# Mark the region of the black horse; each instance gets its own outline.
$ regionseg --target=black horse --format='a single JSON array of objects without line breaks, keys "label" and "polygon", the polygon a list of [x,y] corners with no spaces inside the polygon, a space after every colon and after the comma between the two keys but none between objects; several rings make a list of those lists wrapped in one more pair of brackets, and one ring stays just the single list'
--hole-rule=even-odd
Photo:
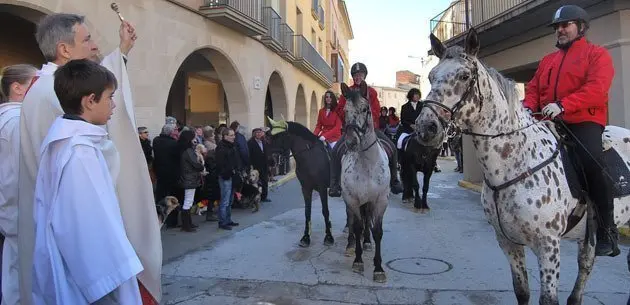
[{"label": "black horse", "polygon": [[[416,138],[416,133],[413,133],[404,139],[402,144],[403,149],[399,151],[401,167],[401,175],[403,187],[403,203],[407,203],[414,202],[414,208],[419,209],[421,213],[428,212],[430,209],[427,203],[427,195],[429,188],[429,184],[431,176],[437,163],[437,159],[441,150],[441,145],[438,147],[429,147],[420,144]],[[419,189],[419,183],[417,177],[419,171],[423,173],[423,180],[422,195],[420,198]]]},{"label": "black horse", "polygon": [[331,223],[329,218],[328,195],[327,191],[329,187],[330,179],[330,160],[328,147],[321,141],[306,127],[296,122],[274,121],[270,118],[268,118],[271,125],[271,130],[267,132],[270,137],[271,145],[279,148],[290,149],[296,163],[296,175],[301,185],[302,192],[305,203],[305,227],[304,234],[300,241],[300,247],[308,247],[311,241],[310,237],[312,198],[312,194],[314,190],[319,193],[322,206],[322,212],[324,217],[326,229],[326,235],[324,239],[324,244],[330,246],[334,244],[334,239],[331,233]]}]

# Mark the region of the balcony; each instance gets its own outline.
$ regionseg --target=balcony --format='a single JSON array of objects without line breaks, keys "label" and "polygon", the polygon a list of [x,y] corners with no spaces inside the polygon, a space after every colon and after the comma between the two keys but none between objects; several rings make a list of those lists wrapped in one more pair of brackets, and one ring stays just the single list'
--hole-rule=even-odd
[{"label": "balcony", "polygon": [[288,24],[282,23],[280,26],[280,42],[282,46],[282,50],[277,53],[281,56],[291,62],[295,60],[294,50],[295,48],[294,32]]},{"label": "balcony", "polygon": [[240,32],[248,36],[264,35],[267,31],[263,22],[263,0],[204,0],[205,4],[199,8],[200,12],[213,21]]},{"label": "balcony", "polygon": [[318,9],[319,22],[319,26],[322,31],[325,27],[325,13],[322,7],[320,5]]},{"label": "balcony", "polygon": [[268,47],[275,52],[279,52],[283,50],[281,31],[281,27],[282,19],[276,11],[271,7],[263,7],[263,23],[267,29],[266,33],[261,36],[261,41]]},{"label": "balcony", "polygon": [[299,68],[313,77],[326,87],[331,87],[333,80],[333,70],[304,36],[300,35],[295,35],[295,59],[294,64]]},{"label": "balcony", "polygon": [[459,0],[461,1],[452,2],[450,6],[430,20],[430,26],[431,32],[442,41],[446,41],[463,33],[467,30],[466,5],[467,0]]}]

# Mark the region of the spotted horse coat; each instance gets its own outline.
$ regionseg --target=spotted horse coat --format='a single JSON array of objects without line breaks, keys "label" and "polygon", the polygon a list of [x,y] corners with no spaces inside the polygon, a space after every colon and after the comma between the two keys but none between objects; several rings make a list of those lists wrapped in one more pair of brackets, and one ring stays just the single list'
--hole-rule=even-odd
[{"label": "spotted horse coat", "polygon": [[[558,304],[558,290],[560,274],[560,239],[576,240],[578,244],[578,275],[567,304],[581,304],[584,290],[594,262],[594,244],[587,242],[587,217],[583,218],[574,228],[567,232],[568,218],[580,202],[572,194],[565,175],[565,167],[560,157],[555,125],[548,121],[537,121],[526,112],[519,100],[514,83],[500,75],[497,71],[482,64],[477,57],[479,42],[476,31],[472,29],[468,32],[464,47],[456,46],[446,48],[438,38],[431,35],[432,51],[441,59],[428,75],[432,86],[418,120],[419,128],[425,131],[431,139],[442,137],[445,130],[442,121],[451,122],[472,137],[475,157],[482,170],[484,181],[481,197],[484,212],[490,224],[494,227],[498,243],[509,261],[515,294],[519,304],[529,304],[530,294],[525,259],[524,247],[529,247],[537,257],[540,271],[540,304]],[[614,126],[607,126],[602,137],[604,149],[613,149],[624,162],[627,171],[630,164],[630,130]],[[625,224],[630,217],[630,197],[618,197],[614,199],[615,211],[615,221],[617,225]]]}]

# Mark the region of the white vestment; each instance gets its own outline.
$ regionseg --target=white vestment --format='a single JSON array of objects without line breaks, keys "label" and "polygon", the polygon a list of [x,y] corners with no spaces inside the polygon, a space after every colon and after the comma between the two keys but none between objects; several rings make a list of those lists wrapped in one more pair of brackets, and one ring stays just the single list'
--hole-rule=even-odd
[{"label": "white vestment", "polygon": [[14,305],[19,304],[17,240],[18,193],[19,149],[19,122],[21,103],[12,102],[0,104],[0,231],[5,237],[2,253],[2,296],[1,305]]},{"label": "white vestment", "polygon": [[[161,299],[161,281],[162,249],[160,232],[152,186],[141,145],[138,139],[129,80],[122,55],[117,48],[100,62],[117,77],[118,87],[114,96],[117,107],[106,127],[109,138],[114,144],[103,148],[103,153],[112,177],[116,181],[115,185],[121,212],[127,236],[145,269],[137,277],[158,303]],[[20,264],[20,294],[25,304],[30,304],[31,281],[34,239],[33,200],[41,145],[53,121],[63,113],[54,90],[54,73],[58,67],[54,64],[49,63],[44,65],[38,74],[38,78],[29,90],[24,99],[20,123],[20,139],[19,212],[18,220],[19,236],[18,248]]]},{"label": "white vestment", "polygon": [[33,305],[91,304],[112,293],[121,305],[142,305],[136,274],[142,271],[142,266],[126,235],[112,177],[100,147],[111,147],[104,128],[80,120],[72,120],[59,117],[52,125],[42,145],[39,170],[36,180],[34,211],[35,221],[35,241],[33,267]]}]

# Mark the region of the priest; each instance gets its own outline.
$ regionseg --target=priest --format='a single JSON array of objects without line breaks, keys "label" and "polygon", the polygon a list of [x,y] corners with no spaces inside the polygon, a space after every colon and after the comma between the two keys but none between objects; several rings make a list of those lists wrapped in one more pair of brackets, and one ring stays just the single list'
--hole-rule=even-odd
[{"label": "priest", "polygon": [[[127,55],[132,48],[137,37],[134,29],[128,22],[122,21],[119,31],[121,45],[99,61],[99,49],[92,38],[83,16],[72,14],[53,14],[43,18],[37,26],[36,39],[47,62],[38,73],[23,102],[20,120],[20,150],[18,216],[18,251],[20,258],[20,296],[23,304],[31,304],[33,248],[34,244],[34,232],[33,207],[36,176],[40,159],[40,151],[42,143],[55,119],[63,113],[54,89],[54,73],[58,67],[74,59],[91,59],[100,63],[114,74],[118,81],[118,89],[113,97],[118,107],[105,127],[113,144],[102,148],[109,171],[115,185],[126,234],[140,260],[144,270],[138,276],[144,304],[158,304],[161,298],[161,284],[162,246],[151,183],[146,167],[142,150],[136,134],[137,129],[129,79],[126,69]],[[93,264],[99,264],[96,257]]]}]

